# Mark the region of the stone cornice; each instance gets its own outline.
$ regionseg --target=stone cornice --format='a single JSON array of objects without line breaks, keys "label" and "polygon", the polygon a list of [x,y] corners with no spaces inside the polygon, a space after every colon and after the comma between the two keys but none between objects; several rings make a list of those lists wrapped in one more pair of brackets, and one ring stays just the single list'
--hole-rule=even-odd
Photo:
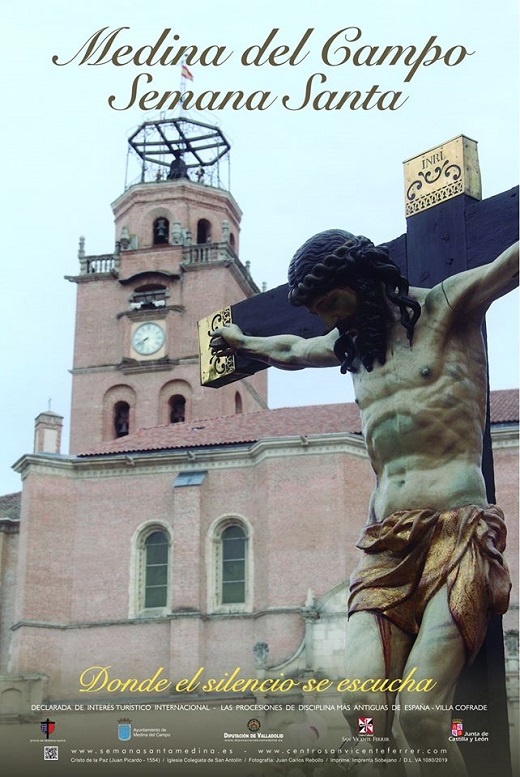
[{"label": "stone cornice", "polygon": [[178,471],[192,471],[254,466],[266,459],[275,457],[317,455],[336,453],[367,458],[364,442],[360,435],[346,433],[328,434],[267,438],[257,442],[165,451],[150,451],[141,453],[100,455],[82,457],[45,454],[26,454],[15,462],[13,469],[25,478],[30,470],[43,474],[72,478],[109,477],[133,475],[138,471],[171,472],[174,468]]},{"label": "stone cornice", "polygon": [[[368,458],[364,441],[361,435],[344,432],[270,438],[265,438],[253,443],[238,443],[165,450],[85,456],[70,456],[50,454],[27,454],[19,458],[12,466],[24,479],[30,470],[43,474],[72,478],[117,477],[148,471],[160,472],[209,470],[256,466],[266,459],[293,456],[336,454],[349,455],[362,458]],[[519,442],[517,425],[492,428],[492,441],[494,449],[517,448]]]},{"label": "stone cornice", "polygon": [[20,529],[20,520],[7,517],[0,517],[0,533],[11,534],[19,533]]},{"label": "stone cornice", "polygon": [[156,319],[165,319],[168,312],[184,313],[186,307],[182,305],[169,305],[158,308],[149,308],[137,310],[126,310],[116,314],[116,318],[118,319],[126,317],[133,321],[147,320],[151,318]]},{"label": "stone cornice", "polygon": [[491,426],[491,437],[493,449],[510,448],[518,448],[519,444],[519,431],[518,424],[513,425],[499,425]]},{"label": "stone cornice", "polygon": [[65,280],[76,283],[84,283],[103,280],[115,280],[118,278],[118,274],[114,269],[106,272],[95,272],[76,275],[64,275]]},{"label": "stone cornice", "polygon": [[133,625],[148,625],[160,622],[166,623],[170,621],[188,618],[204,620],[235,619],[256,619],[268,616],[293,615],[306,615],[309,609],[304,606],[291,605],[283,607],[271,607],[250,611],[226,612],[228,611],[203,612],[196,610],[190,611],[172,612],[150,617],[145,616],[122,619],[110,619],[95,621],[60,623],[49,621],[41,621],[29,619],[23,619],[18,621],[9,628],[13,631],[24,628],[55,630],[63,631]]},{"label": "stone cornice", "polygon": [[162,358],[149,360],[140,362],[136,359],[124,359],[120,364],[116,365],[116,369],[124,374],[144,373],[166,371],[171,370],[180,363],[178,359],[169,359],[167,356]]}]

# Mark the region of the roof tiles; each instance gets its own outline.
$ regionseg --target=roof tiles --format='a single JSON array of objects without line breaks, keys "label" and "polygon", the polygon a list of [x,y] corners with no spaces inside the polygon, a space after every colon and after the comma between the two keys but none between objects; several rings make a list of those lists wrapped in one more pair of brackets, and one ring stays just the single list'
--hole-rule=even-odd
[{"label": "roof tiles", "polygon": [[142,429],[133,434],[100,445],[80,455],[91,455],[125,453],[141,451],[183,449],[188,448],[252,443],[264,438],[271,438],[301,435],[346,432],[361,433],[359,414],[357,407],[353,402],[327,405],[295,407],[261,411],[172,424]]},{"label": "roof tiles", "polygon": [[[252,443],[264,438],[272,438],[333,433],[361,433],[359,412],[356,403],[338,403],[332,404],[283,408],[158,426],[139,430],[132,434],[104,443],[79,455],[84,456],[104,455],[228,445]],[[492,424],[518,422],[518,390],[491,391],[491,412]]]},{"label": "roof tiles", "polygon": [[15,521],[19,520],[21,505],[21,492],[17,492],[0,496],[0,521],[7,520]]}]

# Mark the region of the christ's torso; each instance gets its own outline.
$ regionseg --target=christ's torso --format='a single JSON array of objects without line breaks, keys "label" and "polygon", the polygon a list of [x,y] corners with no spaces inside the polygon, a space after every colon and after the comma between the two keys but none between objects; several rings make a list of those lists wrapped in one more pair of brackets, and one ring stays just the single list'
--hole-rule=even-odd
[{"label": "christ's torso", "polygon": [[424,305],[427,291],[416,289],[412,291],[421,303],[423,312],[416,326],[412,347],[408,344],[405,331],[399,321],[393,322],[390,329],[385,365],[376,365],[370,373],[361,368],[353,377],[367,448],[377,481],[371,502],[369,522],[380,521],[395,511],[416,508],[446,509],[467,504],[486,505],[485,487],[481,469],[482,443],[486,404],[486,361],[480,322],[453,312],[444,304]]}]

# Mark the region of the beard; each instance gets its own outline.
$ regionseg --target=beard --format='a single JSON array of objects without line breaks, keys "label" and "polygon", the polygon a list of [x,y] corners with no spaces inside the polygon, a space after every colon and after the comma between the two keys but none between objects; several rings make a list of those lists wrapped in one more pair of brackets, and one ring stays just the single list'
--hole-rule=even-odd
[{"label": "beard", "polygon": [[358,372],[360,362],[368,372],[371,372],[376,361],[382,365],[386,360],[387,332],[389,312],[384,302],[373,300],[369,302],[363,302],[356,318],[341,322],[337,325],[340,335],[334,345],[334,353],[341,363],[340,370],[343,375],[348,371],[353,373]]},{"label": "beard", "polygon": [[358,371],[357,366],[354,366],[354,361],[359,358],[357,345],[358,339],[357,335],[349,331],[344,331],[340,330],[340,335],[334,344],[334,352],[339,361],[341,362],[340,369],[341,374],[346,374],[347,371],[354,372]]}]

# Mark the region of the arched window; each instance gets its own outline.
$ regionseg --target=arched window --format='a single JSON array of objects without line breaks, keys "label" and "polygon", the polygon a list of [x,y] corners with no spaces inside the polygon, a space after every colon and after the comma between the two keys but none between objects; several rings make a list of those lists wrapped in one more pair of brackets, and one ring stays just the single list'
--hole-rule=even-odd
[{"label": "arched window", "polygon": [[211,223],[206,219],[200,219],[197,224],[197,244],[201,244],[211,242]]},{"label": "arched window", "polygon": [[169,244],[169,221],[164,217],[159,217],[154,220],[153,226],[153,244],[158,245]]},{"label": "arched window", "polygon": [[104,441],[113,440],[131,433],[135,430],[135,418],[136,394],[133,388],[127,384],[114,384],[105,393],[103,397],[102,408],[103,408],[101,433]]},{"label": "arched window", "polygon": [[252,548],[253,538],[253,528],[247,519],[241,516],[228,515],[214,520],[207,535],[207,559],[208,567],[211,571],[207,593],[207,601],[208,611],[223,612],[238,612],[251,611],[253,606],[254,561]]},{"label": "arched window", "polygon": [[245,602],[246,594],[246,536],[242,527],[238,525],[233,525],[226,528],[221,534],[221,581],[220,600],[222,604],[236,604]]},{"label": "arched window", "polygon": [[123,401],[115,403],[113,414],[114,432],[116,438],[128,435],[129,433],[129,427],[130,407],[128,403]]},{"label": "arched window", "polygon": [[129,618],[161,616],[171,608],[171,563],[172,533],[169,526],[158,522],[147,522],[136,529],[132,539],[131,550],[129,614]]},{"label": "arched window", "polygon": [[241,414],[243,411],[243,405],[241,396],[239,392],[235,392],[235,414]]},{"label": "arched window", "polygon": [[144,543],[144,609],[152,608],[165,607],[167,603],[168,593],[169,539],[164,531],[155,531],[148,535]]},{"label": "arched window", "polygon": [[160,389],[158,400],[158,411],[157,422],[161,425],[166,425],[190,420],[192,416],[192,410],[191,405],[193,394],[192,386],[187,381],[180,379],[173,379],[165,382]]},{"label": "arched window", "polygon": [[179,423],[185,421],[186,406],[186,402],[185,398],[181,395],[175,395],[170,398],[169,402],[170,410],[170,423]]},{"label": "arched window", "polygon": [[233,233],[230,233],[229,242],[232,249],[235,250],[235,238]]}]

